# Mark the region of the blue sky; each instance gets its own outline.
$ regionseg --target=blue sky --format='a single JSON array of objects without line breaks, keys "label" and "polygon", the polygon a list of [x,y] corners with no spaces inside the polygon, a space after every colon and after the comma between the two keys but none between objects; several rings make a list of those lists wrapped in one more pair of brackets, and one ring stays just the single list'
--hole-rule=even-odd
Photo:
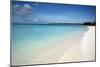
[{"label": "blue sky", "polygon": [[32,2],[27,2],[17,1],[13,1],[12,4],[12,22],[15,23],[81,23],[89,21],[91,22],[95,21],[96,13],[96,8],[95,6],[79,5],[63,4],[48,3]]}]

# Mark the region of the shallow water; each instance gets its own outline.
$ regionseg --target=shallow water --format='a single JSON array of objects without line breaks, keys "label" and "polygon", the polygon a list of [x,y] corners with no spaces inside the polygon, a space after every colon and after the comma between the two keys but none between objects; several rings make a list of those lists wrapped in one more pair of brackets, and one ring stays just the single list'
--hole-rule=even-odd
[{"label": "shallow water", "polygon": [[[45,46],[45,48],[52,45],[52,46],[56,46],[53,44],[49,44],[47,43],[51,43],[55,41],[55,40],[59,40],[65,38],[66,38],[66,43],[67,41],[67,40],[76,39],[80,36],[81,37],[82,37],[84,33],[88,31],[88,27],[87,26],[77,25],[71,25],[73,26],[65,25],[67,26],[61,25],[63,26],[57,25],[19,25],[13,24],[12,27],[11,33],[12,37],[11,35],[12,52],[12,62],[13,60],[14,64],[18,64],[20,58],[20,62],[25,61],[24,59],[30,60],[29,59],[28,57],[32,56],[33,55],[34,55],[32,59],[31,57],[31,61],[33,58],[33,61],[36,56],[37,55],[41,54],[45,51],[47,50],[40,51],[40,50],[37,49],[44,49]],[[36,50],[38,52],[33,52]]]}]

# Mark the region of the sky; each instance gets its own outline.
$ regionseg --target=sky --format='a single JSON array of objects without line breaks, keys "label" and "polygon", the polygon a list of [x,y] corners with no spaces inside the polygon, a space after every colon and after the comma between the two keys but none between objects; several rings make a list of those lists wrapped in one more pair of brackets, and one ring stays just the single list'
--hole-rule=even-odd
[{"label": "sky", "polygon": [[94,6],[84,5],[80,5],[64,4],[51,3],[35,2],[28,2],[16,1],[12,1],[12,23],[80,23],[89,22],[87,21],[91,22],[95,21],[96,13],[96,7]]}]

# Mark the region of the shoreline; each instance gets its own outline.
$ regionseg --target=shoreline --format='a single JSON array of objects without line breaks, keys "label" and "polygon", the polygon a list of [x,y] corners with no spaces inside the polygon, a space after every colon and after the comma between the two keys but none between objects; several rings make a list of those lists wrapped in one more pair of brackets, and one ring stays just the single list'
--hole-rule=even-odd
[{"label": "shoreline", "polygon": [[[60,62],[65,62],[69,61],[67,62],[80,61],[85,61],[89,60],[87,61],[94,60],[95,60],[95,47],[94,49],[95,45],[94,43],[95,35],[95,26],[88,26],[88,30],[89,29],[85,34],[84,32],[84,37],[83,35],[82,40],[80,44],[80,45],[77,46],[77,44],[70,49],[69,52],[67,49],[64,54],[59,61]],[[92,44],[92,46],[90,45]],[[92,40],[92,43],[91,42]],[[72,52],[72,53],[71,54],[71,52]],[[76,52],[76,53],[75,54],[75,52]],[[73,58],[73,56],[74,56],[74,57]]]}]

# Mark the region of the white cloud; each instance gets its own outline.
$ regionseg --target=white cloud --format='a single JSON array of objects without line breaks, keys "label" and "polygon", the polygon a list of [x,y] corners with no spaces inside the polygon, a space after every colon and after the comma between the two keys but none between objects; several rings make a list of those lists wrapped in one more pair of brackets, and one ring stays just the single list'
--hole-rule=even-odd
[{"label": "white cloud", "polygon": [[[31,6],[28,4],[18,5],[20,4],[17,4],[13,5],[13,10],[12,8],[13,12],[13,20],[19,22],[17,23],[24,22],[32,22],[33,21],[32,16],[33,10],[32,6]],[[37,21],[37,19],[33,20],[36,21]]]},{"label": "white cloud", "polygon": [[23,7],[25,8],[32,9],[32,7],[30,5],[26,4],[24,4]]},{"label": "white cloud", "polygon": [[21,5],[15,4],[17,5],[13,5],[13,9],[15,14],[20,15],[30,15],[32,12],[32,7],[31,6],[27,4]]}]

